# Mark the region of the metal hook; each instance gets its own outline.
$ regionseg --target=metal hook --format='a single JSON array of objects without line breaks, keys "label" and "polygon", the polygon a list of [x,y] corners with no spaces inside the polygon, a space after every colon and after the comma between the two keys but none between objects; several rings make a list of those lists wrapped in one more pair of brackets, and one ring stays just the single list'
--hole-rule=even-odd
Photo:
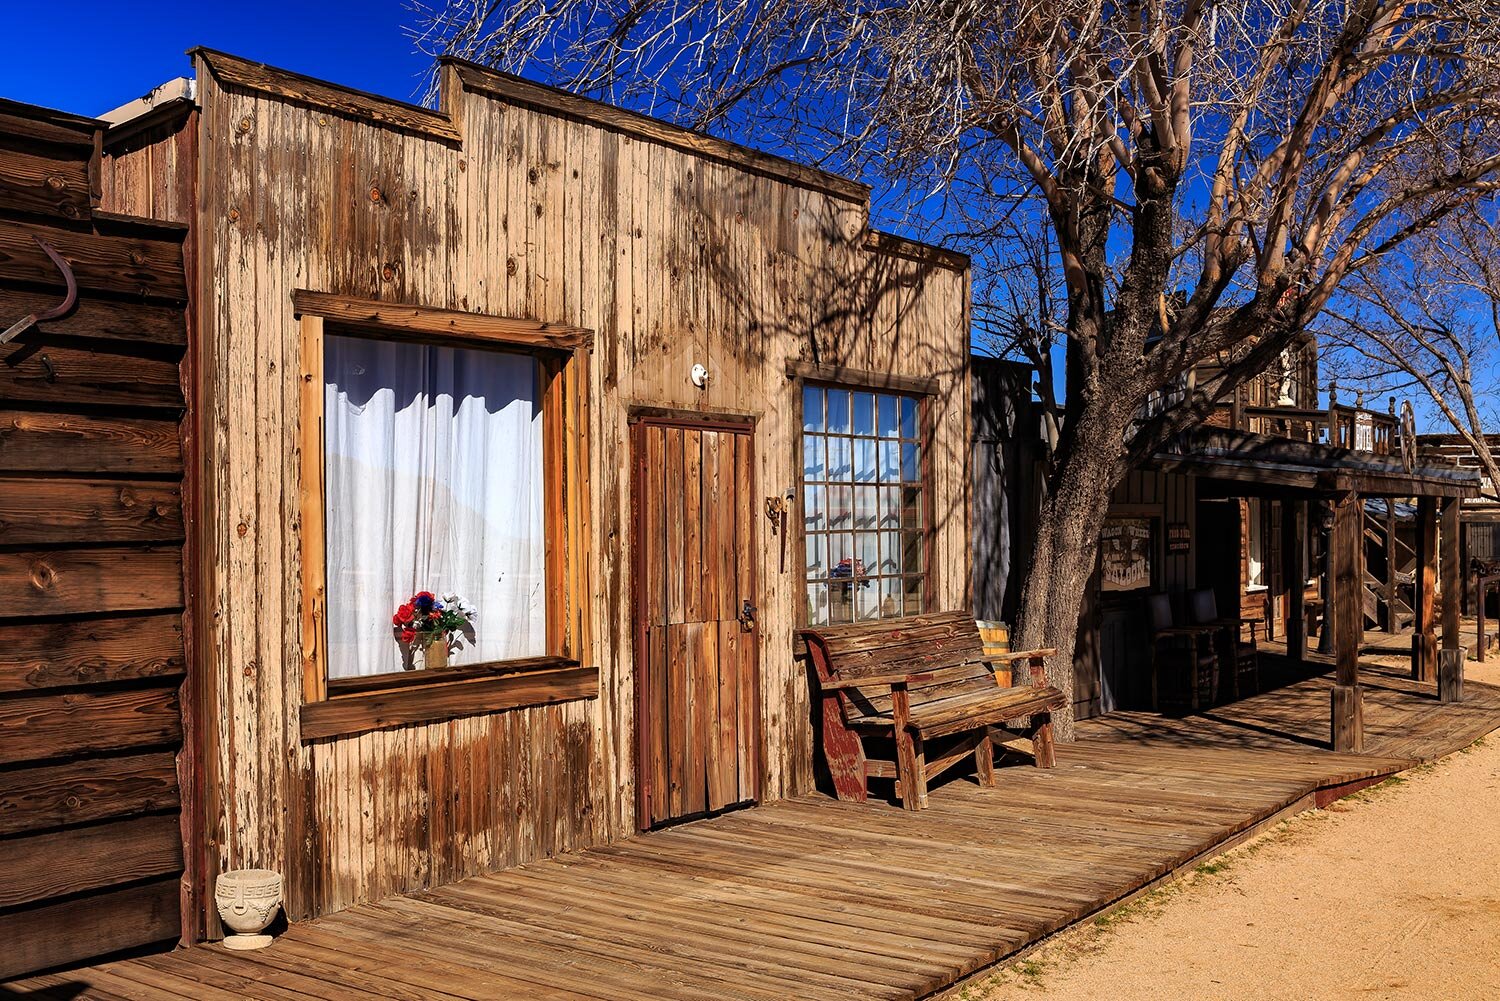
[{"label": "metal hook", "polygon": [[33,240],[53,262],[64,278],[66,285],[66,294],[62,303],[57,306],[39,313],[28,314],[0,334],[0,344],[7,343],[37,323],[58,318],[68,313],[77,302],[77,285],[75,276],[68,262],[49,244],[37,236],[33,235]]}]

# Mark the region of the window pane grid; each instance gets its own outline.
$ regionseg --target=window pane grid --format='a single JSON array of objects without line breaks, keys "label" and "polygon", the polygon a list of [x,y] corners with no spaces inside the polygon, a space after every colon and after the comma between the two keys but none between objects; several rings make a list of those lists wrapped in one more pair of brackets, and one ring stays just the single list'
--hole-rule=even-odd
[{"label": "window pane grid", "polygon": [[907,616],[921,612],[925,593],[925,498],[918,398],[898,394],[807,385],[803,399],[803,481],[802,488],[808,621],[813,624],[831,624]]}]

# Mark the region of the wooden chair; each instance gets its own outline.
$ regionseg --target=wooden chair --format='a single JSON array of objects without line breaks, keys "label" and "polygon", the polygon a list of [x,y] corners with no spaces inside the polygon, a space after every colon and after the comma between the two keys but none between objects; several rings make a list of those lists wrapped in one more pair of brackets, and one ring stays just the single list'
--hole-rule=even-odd
[{"label": "wooden chair", "polygon": [[[1164,703],[1172,708],[1184,708],[1196,713],[1202,707],[1204,694],[1214,692],[1218,662],[1212,641],[1217,627],[1195,625],[1176,625],[1170,595],[1164,593],[1150,594],[1146,599],[1148,622],[1152,639],[1152,703],[1154,711],[1161,711]],[[1164,686],[1161,681],[1164,671],[1171,673],[1180,684]]]},{"label": "wooden chair", "polygon": [[[1214,627],[1217,632],[1219,662],[1231,668],[1226,672],[1231,683],[1231,697],[1236,699],[1259,689],[1257,631],[1259,623],[1251,619],[1219,616],[1215,591],[1209,587],[1192,591],[1189,596],[1189,611],[1195,625]],[[1244,626],[1249,626],[1249,642],[1243,641]]]},{"label": "wooden chair", "polygon": [[[903,807],[914,810],[926,807],[929,781],[973,756],[981,786],[994,786],[994,726],[1027,718],[1037,767],[1052,767],[1054,760],[1050,713],[1064,704],[1063,692],[1046,684],[1043,662],[1054,650],[1033,650],[986,657],[975,621],[967,612],[954,612],[802,630],[820,685],[823,748],[839,799],[864,802],[871,778],[894,778]],[[995,666],[1019,661],[1031,665],[1030,684],[1011,688],[999,687]],[[865,741],[894,743],[894,757],[888,760],[866,756]]]}]

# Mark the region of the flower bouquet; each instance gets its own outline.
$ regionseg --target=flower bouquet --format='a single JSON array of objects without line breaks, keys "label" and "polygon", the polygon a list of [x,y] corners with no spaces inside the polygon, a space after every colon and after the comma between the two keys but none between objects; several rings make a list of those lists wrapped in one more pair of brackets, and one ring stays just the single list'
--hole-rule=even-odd
[{"label": "flower bouquet", "polygon": [[850,584],[854,583],[860,588],[869,588],[871,581],[868,576],[868,569],[863,561],[856,558],[844,557],[832,570],[830,576],[833,581],[841,582],[847,591]]},{"label": "flower bouquet", "polygon": [[401,644],[421,650],[423,654],[423,667],[440,668],[448,666],[448,656],[456,635],[462,633],[472,638],[476,610],[459,596],[451,594],[440,599],[428,591],[419,591],[399,607],[392,617],[393,631]]}]

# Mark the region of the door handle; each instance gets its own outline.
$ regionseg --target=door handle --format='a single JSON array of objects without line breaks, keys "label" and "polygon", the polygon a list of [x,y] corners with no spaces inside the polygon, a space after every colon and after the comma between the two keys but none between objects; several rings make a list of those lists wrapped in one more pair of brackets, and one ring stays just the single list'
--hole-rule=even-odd
[{"label": "door handle", "polygon": [[748,599],[744,599],[742,607],[737,617],[743,628],[748,631],[753,628],[756,619],[757,609]]}]

